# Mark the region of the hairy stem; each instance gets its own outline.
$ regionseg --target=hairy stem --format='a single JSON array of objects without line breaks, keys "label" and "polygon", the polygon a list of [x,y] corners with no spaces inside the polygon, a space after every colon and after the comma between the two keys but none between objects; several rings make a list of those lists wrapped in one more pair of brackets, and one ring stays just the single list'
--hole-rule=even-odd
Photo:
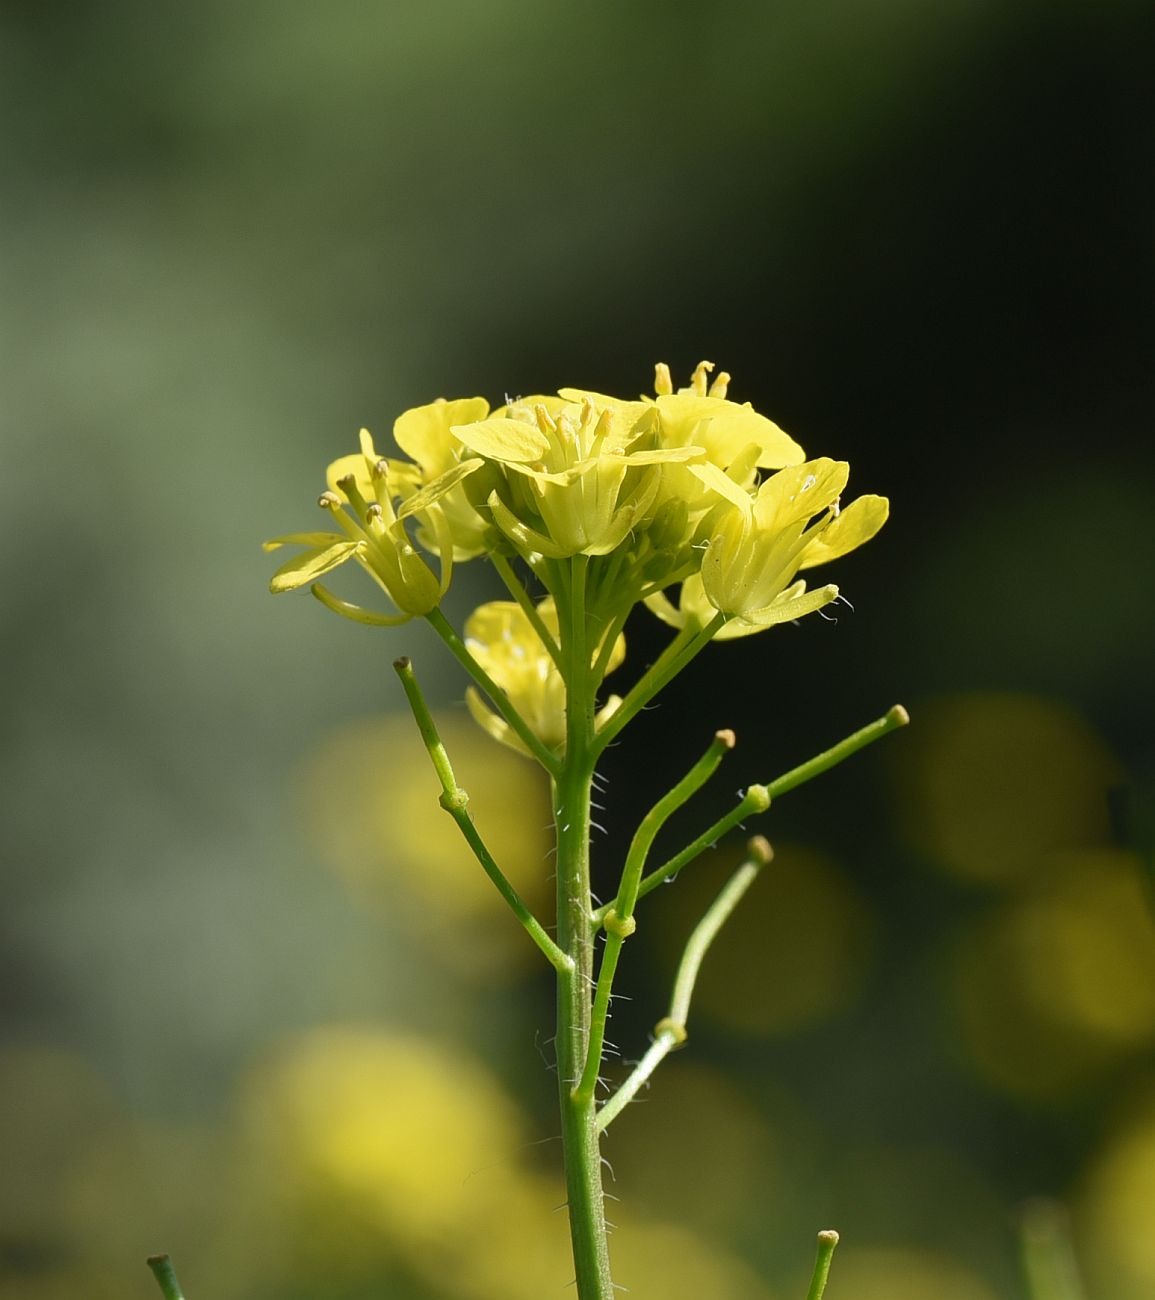
[{"label": "hairy stem", "polygon": [[554,782],[554,811],[557,840],[557,944],[572,964],[569,969],[559,970],[557,980],[557,1051],[559,1101],[571,1236],[578,1300],[612,1300],[614,1290],[609,1259],[595,1101],[578,1090],[586,1059],[590,1037],[594,926],[590,897],[590,849],[594,697],[585,609],[586,556],[577,556],[572,563],[572,583],[559,615],[567,691],[567,739],[563,765]]}]

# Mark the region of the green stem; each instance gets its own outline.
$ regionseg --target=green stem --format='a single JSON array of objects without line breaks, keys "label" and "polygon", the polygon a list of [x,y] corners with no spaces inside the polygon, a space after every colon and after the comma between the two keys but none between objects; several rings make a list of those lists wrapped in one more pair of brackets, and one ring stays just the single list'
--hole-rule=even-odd
[{"label": "green stem", "polygon": [[798,787],[840,763],[864,747],[880,739],[888,733],[909,723],[909,714],[902,705],[894,705],[885,715],[857,731],[834,746],[779,777],[768,785],[771,797],[776,798]]},{"label": "green stem", "polygon": [[807,1300],[822,1300],[830,1269],[833,1254],[839,1240],[839,1234],[833,1230],[825,1230],[817,1234],[817,1253],[811,1281],[807,1294]]},{"label": "green stem", "polygon": [[624,941],[635,929],[633,911],[644,866],[654,839],[668,818],[701,788],[717,768],[723,756],[733,748],[735,741],[733,731],[718,731],[710,746],[686,776],[647,813],[640,824],[629,849],[615,905],[601,921],[606,931],[606,943],[599,970],[592,1012],[590,1040],[579,1091],[590,1098],[594,1096],[603,1050],[615,975]]},{"label": "green stem", "polygon": [[147,1264],[157,1281],[165,1300],[184,1300],[183,1295],[170,1258],[166,1253],[148,1257]]},{"label": "green stem", "polygon": [[703,649],[726,622],[726,616],[719,613],[704,627],[697,629],[688,626],[680,630],[658,658],[643,675],[628,693],[616,712],[609,718],[598,734],[595,747],[597,755],[605,749],[636,714],[640,711]]},{"label": "green stem", "polygon": [[484,670],[439,610],[435,608],[426,615],[427,620],[443,639],[450,650],[491,701],[498,712],[547,771],[556,778],[561,769],[561,761],[555,753],[544,745],[514,707],[506,694]]},{"label": "green stem", "polygon": [[507,589],[521,608],[556,667],[561,671],[560,649],[542,620],[535,603],[519,580],[507,558],[497,553],[491,553],[490,558],[495,568],[501,577]]},{"label": "green stem", "polygon": [[614,1094],[602,1107],[597,1116],[597,1128],[602,1132],[636,1095],[666,1056],[687,1039],[686,1027],[693,990],[705,955],[716,936],[760,871],[772,858],[772,850],[764,838],[757,836],[749,840],[746,859],[725,885],[693,931],[685,947],[676,976],[668,1015],[655,1026],[654,1040],[646,1054]]},{"label": "green stem", "polygon": [[578,1300],[613,1300],[614,1290],[609,1259],[595,1101],[577,1091],[587,1054],[590,1032],[594,927],[590,906],[590,854],[591,802],[594,762],[591,750],[594,703],[585,610],[586,557],[578,556],[572,561],[572,580],[558,607],[567,692],[567,736],[564,760],[554,783],[554,811],[557,839],[557,942],[572,964],[557,974],[557,1057],[560,1114],[571,1236]]},{"label": "green stem", "polygon": [[400,657],[394,663],[424,743],[442,787],[440,806],[454,818],[464,838],[488,876],[536,945],[558,972],[572,970],[572,962],[551,938],[501,870],[484,843],[468,810],[468,794],[456,781],[449,758],[414,673],[411,662],[407,657]]}]

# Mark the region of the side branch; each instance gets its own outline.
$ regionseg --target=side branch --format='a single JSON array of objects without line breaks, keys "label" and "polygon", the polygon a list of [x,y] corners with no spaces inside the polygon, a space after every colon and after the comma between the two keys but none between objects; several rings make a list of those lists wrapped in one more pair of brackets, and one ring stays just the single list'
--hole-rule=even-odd
[{"label": "side branch", "polygon": [[710,746],[682,780],[657,802],[641,822],[631,843],[614,907],[602,919],[606,934],[605,948],[598,976],[592,1012],[591,1029],[582,1076],[574,1095],[591,1101],[599,1073],[614,979],[624,940],[636,929],[633,914],[643,870],[654,839],[670,816],[687,802],[715,772],[722,759],[735,745],[733,731],[718,731]]},{"label": "side branch", "polygon": [[414,673],[411,662],[407,657],[401,657],[394,663],[424,743],[442,787],[441,806],[452,816],[480,864],[532,939],[558,972],[572,970],[573,962],[550,937],[501,870],[484,844],[468,810],[468,794],[457,783],[446,751]]},{"label": "side branch", "polygon": [[[735,809],[718,821],[676,856],[643,878],[638,889],[638,897],[644,896],[666,880],[671,878],[747,816],[764,812],[772,800],[811,780],[837,765],[861,749],[909,723],[909,714],[902,705],[894,705],[885,715],[857,731],[834,746],[765,785],[752,785]],[[606,916],[618,907],[618,899],[614,899],[594,912],[595,921],[604,924]]]},{"label": "side branch", "polygon": [[602,1132],[636,1095],[666,1056],[687,1039],[686,1027],[692,995],[704,956],[723,925],[764,866],[772,860],[772,848],[762,836],[756,836],[749,840],[746,859],[722,889],[691,935],[685,947],[675,980],[669,1012],[655,1027],[654,1040],[646,1054],[620,1087],[598,1112],[597,1126]]},{"label": "side branch", "polygon": [[156,1280],[161,1290],[165,1300],[184,1300],[183,1295],[170,1258],[169,1254],[159,1254],[148,1257],[146,1261]]},{"label": "side branch", "polygon": [[498,712],[551,776],[555,778],[561,773],[561,762],[557,755],[545,746],[514,707],[506,694],[480,665],[438,608],[426,615],[426,619],[442,638],[450,650],[490,700]]},{"label": "side branch", "polygon": [[863,727],[828,750],[823,752],[774,780],[767,786],[772,798],[785,794],[837,765],[861,749],[899,728],[908,725],[911,718],[903,705],[894,705],[886,714]]}]

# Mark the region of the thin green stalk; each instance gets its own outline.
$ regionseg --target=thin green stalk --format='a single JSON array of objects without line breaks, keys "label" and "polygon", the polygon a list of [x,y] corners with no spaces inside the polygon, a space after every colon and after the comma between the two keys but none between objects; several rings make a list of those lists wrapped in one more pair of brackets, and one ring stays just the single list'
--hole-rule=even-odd
[{"label": "thin green stalk", "polygon": [[514,707],[506,694],[485,671],[470,652],[468,648],[441,613],[440,609],[435,609],[426,615],[427,620],[443,639],[452,653],[489,698],[498,712],[547,771],[556,778],[561,769],[561,759],[544,745]]},{"label": "thin green stalk", "polygon": [[578,1300],[614,1300],[614,1287],[610,1267],[602,1185],[602,1166],[594,1100],[574,1094],[587,1054],[590,1030],[594,926],[590,915],[590,858],[591,802],[594,762],[591,747],[594,711],[594,695],[585,612],[586,557],[574,557],[570,575],[572,579],[558,604],[567,694],[567,737],[564,761],[554,783],[554,812],[557,836],[557,943],[573,965],[558,972],[556,1045],[562,1137],[571,1236]]},{"label": "thin green stalk", "polygon": [[169,1254],[158,1254],[147,1258],[146,1262],[153,1274],[163,1294],[165,1300],[184,1300],[183,1293],[178,1282]]},{"label": "thin green stalk", "polygon": [[[716,845],[719,839],[749,816],[763,813],[770,805],[770,797],[766,786],[751,785],[735,808],[714,823],[678,854],[642,878],[638,887],[638,898],[644,897],[660,884],[674,876],[706,850]],[[616,899],[594,911],[594,920],[603,924],[607,915],[616,908]]]},{"label": "thin green stalk", "polygon": [[521,608],[557,668],[561,671],[561,662],[559,646],[541,618],[536,605],[517,576],[507,558],[497,553],[490,553],[490,559],[503,581],[507,589]]},{"label": "thin green stalk", "polygon": [[449,758],[414,673],[411,662],[407,657],[400,657],[394,663],[424,743],[442,787],[440,806],[454,818],[464,838],[488,876],[536,945],[559,972],[572,970],[573,962],[551,938],[501,870],[484,843],[468,810],[468,794],[456,781]]},{"label": "thin green stalk", "polygon": [[705,955],[716,936],[760,871],[772,858],[772,850],[764,837],[756,836],[749,840],[746,859],[721,890],[690,936],[676,974],[669,1012],[654,1029],[654,1040],[646,1054],[618,1089],[601,1108],[597,1117],[597,1128],[602,1132],[636,1095],[668,1054],[687,1040],[686,1027],[693,990]]},{"label": "thin green stalk", "polygon": [[909,723],[909,714],[902,705],[894,705],[885,715],[857,731],[834,746],[772,781],[768,786],[772,798],[777,798],[820,775],[868,745],[880,739],[888,733]]},{"label": "thin green stalk", "polygon": [[607,936],[599,970],[592,1011],[591,1030],[584,1071],[577,1090],[593,1098],[600,1067],[615,975],[624,941],[635,929],[633,911],[644,866],[654,839],[669,817],[689,800],[706,782],[735,743],[733,731],[718,731],[707,750],[681,781],[655,804],[642,820],[631,843],[614,907],[602,920]]},{"label": "thin green stalk", "polygon": [[810,1285],[807,1294],[807,1300],[822,1300],[828,1277],[834,1251],[839,1241],[839,1234],[833,1230],[825,1230],[817,1234],[817,1253]]},{"label": "thin green stalk", "polygon": [[618,710],[610,717],[598,733],[595,744],[595,751],[598,755],[611,743],[621,731],[710,641],[727,620],[726,616],[720,613],[701,629],[683,628],[627,694]]},{"label": "thin green stalk", "polygon": [[[752,785],[735,809],[717,822],[677,855],[642,879],[639,889],[639,897],[645,896],[664,881],[675,875],[746,816],[764,811],[771,801],[822,774],[888,733],[909,723],[909,715],[903,705],[895,705],[885,715],[857,731],[831,748],[784,774],[765,786]],[[614,899],[594,912],[595,920],[602,922],[610,911],[618,907],[618,900]],[[759,791],[764,792],[767,801],[761,806],[756,806]],[[751,805],[751,795],[756,801]]]}]

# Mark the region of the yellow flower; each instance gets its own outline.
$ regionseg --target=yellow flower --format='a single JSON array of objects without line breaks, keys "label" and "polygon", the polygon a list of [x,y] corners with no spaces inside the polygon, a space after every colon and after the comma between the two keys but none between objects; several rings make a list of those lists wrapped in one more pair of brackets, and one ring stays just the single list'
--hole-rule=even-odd
[{"label": "yellow flower", "polygon": [[[270,551],[288,543],[307,547],[276,570],[269,586],[274,593],[294,590],[308,584],[327,607],[359,621],[377,624],[396,624],[436,609],[451,581],[453,548],[448,524],[438,502],[482,463],[475,459],[457,464],[424,488],[418,488],[417,467],[377,456],[370,433],[361,430],[361,453],[340,458],[328,467],[329,488],[318,501],[330,513],[342,532],[312,532],[283,535],[263,544]],[[352,558],[379,584],[401,613],[395,615],[371,613],[334,596],[315,580]],[[406,531],[406,520],[412,517],[441,538],[440,579],[416,551]]]},{"label": "yellow flower", "polygon": [[701,568],[702,592],[715,610],[759,628],[796,618],[836,599],[839,590],[832,585],[808,592],[794,584],[797,572],[846,554],[874,536],[886,520],[889,505],[883,497],[863,496],[840,514],[837,501],[848,480],[848,464],[822,458],[784,469],[766,480],[752,497],[711,464],[690,467],[692,472],[731,504],[714,523]]},{"label": "yellow flower", "polygon": [[[465,623],[465,641],[473,655],[546,747],[561,750],[566,736],[566,694],[563,679],[550,654],[524,611],[515,601],[495,601],[479,606]],[[469,687],[466,698],[471,715],[495,739],[526,755],[530,752],[502,718],[493,712],[474,688]],[[557,613],[551,597],[536,606],[542,624],[556,644],[559,628]],[[625,640],[619,635],[609,658],[607,673],[617,667],[625,656]],[[601,725],[620,705],[620,698],[612,695],[595,720]]]},{"label": "yellow flower", "polygon": [[[663,447],[699,446],[703,451],[702,460],[719,468],[741,487],[753,488],[759,468],[778,468],[798,464],[806,458],[803,449],[773,421],[755,411],[750,403],[739,404],[727,399],[730,375],[721,371],[711,384],[707,378],[714,369],[713,362],[701,361],[693,373],[690,385],[674,392],[668,367],[662,362],[655,367],[655,399],[651,399],[659,421],[659,437]],[[685,502],[692,517],[698,519],[717,504],[716,499],[690,474],[688,467],[671,469],[663,479],[661,499],[675,498]]]},{"label": "yellow flower", "polygon": [[[462,462],[463,445],[451,432],[452,426],[486,419],[490,406],[483,397],[449,400],[439,399],[430,404],[410,409],[397,418],[393,427],[394,441],[420,467],[422,483],[431,484]],[[478,512],[473,502],[478,498],[472,482],[468,496],[465,483],[459,483],[446,492],[438,501],[452,538],[454,560],[463,561],[480,555],[491,549],[494,529]],[[435,530],[420,528],[417,534],[423,545],[435,553],[440,553],[440,541]],[[480,498],[483,502],[488,492],[481,492]]]},{"label": "yellow flower", "polygon": [[487,500],[496,524],[521,554],[560,559],[581,553],[595,557],[615,551],[644,520],[658,490],[661,464],[701,457],[700,448],[667,448],[658,444],[653,420],[644,403],[626,403],[582,393],[580,401],[551,399],[511,405],[503,414],[452,429],[468,450],[499,463],[506,473],[507,493],[494,489]]}]

